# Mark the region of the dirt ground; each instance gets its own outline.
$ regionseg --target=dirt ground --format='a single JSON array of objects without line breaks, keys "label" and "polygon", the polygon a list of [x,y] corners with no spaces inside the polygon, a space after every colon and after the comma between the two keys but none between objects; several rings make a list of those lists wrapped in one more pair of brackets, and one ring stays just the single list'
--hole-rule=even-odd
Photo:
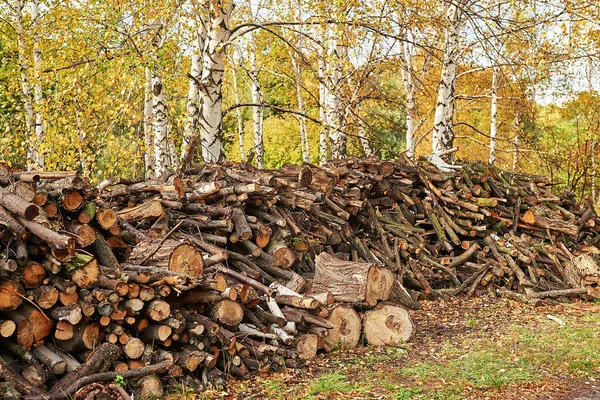
[{"label": "dirt ground", "polygon": [[494,297],[482,297],[469,300],[459,299],[428,301],[423,303],[423,309],[411,312],[415,332],[408,343],[400,348],[377,348],[368,346],[321,355],[307,363],[306,368],[278,373],[266,373],[245,381],[232,381],[225,392],[218,391],[202,393],[201,398],[252,399],[318,399],[500,399],[504,400],[521,399],[600,399],[600,305],[590,303],[550,304],[533,307]]}]

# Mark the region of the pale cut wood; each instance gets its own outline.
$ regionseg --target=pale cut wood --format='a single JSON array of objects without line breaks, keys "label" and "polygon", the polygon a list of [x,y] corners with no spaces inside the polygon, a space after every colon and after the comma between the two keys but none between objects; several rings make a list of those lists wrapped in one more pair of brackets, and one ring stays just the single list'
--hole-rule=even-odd
[{"label": "pale cut wood", "polygon": [[326,337],[324,337],[324,348],[328,351],[339,348],[345,349],[354,347],[359,343],[362,325],[360,317],[353,307],[343,304],[337,304],[330,312],[328,319],[333,328],[329,330]]},{"label": "pale cut wood", "polygon": [[160,200],[152,200],[135,207],[125,209],[117,212],[117,216],[128,222],[138,221],[146,219],[155,218],[159,217],[164,213],[163,208]]},{"label": "pale cut wood", "polygon": [[598,287],[600,286],[600,266],[597,262],[591,255],[583,254],[573,259],[567,263],[564,269],[563,274],[568,284],[573,288]]},{"label": "pale cut wood", "polygon": [[168,239],[161,243],[158,241],[147,241],[139,243],[133,250],[128,259],[129,263],[134,264],[139,263],[147,258],[150,253],[155,252],[150,259],[144,263],[148,265],[167,268],[172,271],[191,276],[201,276],[204,268],[203,255],[195,246],[175,240]]},{"label": "pale cut wood", "polygon": [[365,337],[369,344],[376,346],[388,345],[389,346],[397,346],[408,340],[411,336],[413,327],[408,312],[403,307],[390,303],[385,302],[379,304],[376,308],[366,313],[364,319],[364,331]]},{"label": "pale cut wood", "polygon": [[339,260],[326,253],[321,253],[317,258],[315,264],[315,272],[311,291],[317,293],[328,292],[332,294],[337,301],[360,305],[375,306],[379,300],[387,300],[393,284],[393,274],[386,268],[377,266],[371,263],[365,263]]}]

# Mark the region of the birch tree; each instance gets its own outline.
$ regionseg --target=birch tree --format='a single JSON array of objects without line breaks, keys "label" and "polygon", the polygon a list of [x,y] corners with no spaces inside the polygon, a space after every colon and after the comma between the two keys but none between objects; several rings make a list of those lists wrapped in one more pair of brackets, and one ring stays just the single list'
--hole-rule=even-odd
[{"label": "birch tree", "polygon": [[151,80],[152,110],[152,117],[154,140],[154,152],[155,158],[154,162],[155,168],[155,176],[158,178],[171,168],[171,151],[169,141],[168,108],[165,99],[162,80],[158,74],[154,73]]},{"label": "birch tree", "polygon": [[[245,146],[244,139],[244,128],[243,123],[242,112],[241,107],[236,107],[236,122],[240,155],[241,162],[246,162]],[[235,66],[238,65],[239,63],[239,58],[235,51],[232,58],[232,65],[234,66],[231,70],[232,74],[232,79],[234,95],[234,99],[236,104],[241,104],[238,85],[237,72]]]},{"label": "birch tree", "polygon": [[223,144],[222,117],[222,85],[225,68],[225,48],[231,33],[229,26],[230,16],[234,6],[231,0],[204,0],[205,12],[201,18],[202,30],[206,35],[202,52],[202,61],[203,65],[200,82],[200,96],[202,104],[202,109],[199,120],[202,154],[204,162],[221,162],[225,159]]},{"label": "birch tree", "polygon": [[[180,161],[180,165],[182,170],[191,164],[199,135],[198,132],[199,118],[201,110],[200,95],[200,90],[199,86],[201,73],[200,57],[200,50],[201,46],[197,44],[198,48],[191,56],[191,61],[188,92],[187,96],[186,109],[187,119],[183,134]],[[195,42],[199,42],[200,34]]]},{"label": "birch tree", "polygon": [[144,96],[143,119],[142,117],[145,150],[144,154],[145,170],[145,179],[155,179],[155,162],[153,132],[153,111],[152,88],[152,75],[149,67],[147,65],[145,68],[144,92]]},{"label": "birch tree", "polygon": [[[253,130],[254,148],[258,168],[264,168],[264,154],[263,131],[264,100],[259,80],[257,60],[256,37],[255,38],[256,30],[252,30],[248,35],[248,50],[249,64],[248,75],[250,79],[253,108]],[[252,9],[252,1],[248,0],[247,6],[248,8],[248,14],[250,22],[254,22],[254,15]]]},{"label": "birch tree", "polygon": [[41,70],[42,72],[42,53],[39,34],[40,28],[40,21],[39,0],[33,0],[31,6],[33,33],[33,58],[34,80],[35,125],[35,142],[36,140],[35,152],[33,155],[33,162],[39,169],[44,169],[44,155],[41,147],[44,141],[44,122],[42,106],[43,94]]},{"label": "birch tree", "polygon": [[[442,157],[446,158],[452,161],[453,157],[448,152],[453,148],[454,134],[453,120],[454,110],[454,98],[459,40],[459,31],[462,10],[458,7],[456,3],[444,0],[445,12],[445,18],[444,55],[434,117],[432,141],[432,158],[439,165],[446,164],[442,161]],[[461,7],[465,5],[461,3]]]},{"label": "birch tree", "polygon": [[34,103],[29,80],[29,66],[26,48],[25,34],[23,24],[23,0],[15,0],[14,4],[15,24],[17,36],[17,44],[21,73],[21,87],[23,98],[25,114],[26,134],[28,139],[27,166],[28,170],[35,168],[35,163],[39,149],[39,144],[36,139],[35,132],[35,126]]}]

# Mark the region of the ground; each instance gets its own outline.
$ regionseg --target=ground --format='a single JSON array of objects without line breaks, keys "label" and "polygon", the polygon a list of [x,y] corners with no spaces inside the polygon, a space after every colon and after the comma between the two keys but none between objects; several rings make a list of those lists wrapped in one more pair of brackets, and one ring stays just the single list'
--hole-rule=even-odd
[{"label": "ground", "polygon": [[226,392],[204,393],[201,398],[302,400],[339,399],[500,399],[504,400],[521,399],[600,399],[600,305],[590,303],[550,304],[539,307],[531,307],[504,299],[482,297],[473,300],[455,299],[444,301],[439,300],[425,302],[422,310],[411,312],[415,330],[411,340],[400,348],[361,347],[352,351],[340,351],[318,357],[301,370],[289,370],[284,373],[268,374],[245,381],[232,381]]}]

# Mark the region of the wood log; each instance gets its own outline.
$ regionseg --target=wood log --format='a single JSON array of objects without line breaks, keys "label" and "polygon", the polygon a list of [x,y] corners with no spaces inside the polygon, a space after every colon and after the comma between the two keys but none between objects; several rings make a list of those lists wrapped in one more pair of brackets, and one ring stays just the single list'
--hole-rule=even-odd
[{"label": "wood log", "polygon": [[216,304],[213,308],[212,315],[214,319],[219,322],[228,326],[234,326],[240,323],[244,316],[244,312],[241,305],[233,301],[228,299],[224,299]]},{"label": "wood log", "polygon": [[51,389],[50,394],[58,394],[63,395],[65,390],[81,379],[94,374],[107,371],[121,355],[122,351],[120,347],[107,343],[103,343],[96,349],[84,364],[83,364],[77,369],[67,374]]},{"label": "wood log", "polygon": [[33,326],[27,318],[17,311],[11,311],[6,314],[10,319],[14,321],[17,327],[16,332],[16,343],[20,346],[24,348],[25,350],[29,350],[35,342],[34,337],[33,330]]},{"label": "wood log", "polygon": [[140,205],[122,210],[117,213],[117,217],[122,218],[124,221],[129,222],[139,221],[147,219],[151,219],[160,217],[164,211],[160,200],[151,200]]},{"label": "wood log", "polygon": [[32,352],[39,361],[48,367],[53,374],[61,375],[65,373],[67,366],[67,364],[59,355],[52,351],[47,347],[42,345],[32,350]]},{"label": "wood log", "polygon": [[148,242],[142,242],[135,247],[129,257],[128,262],[135,264],[140,263],[147,258],[149,253],[154,252],[151,258],[146,260],[146,264],[154,266],[167,268],[172,271],[191,276],[201,276],[203,273],[204,266],[202,253],[195,247],[187,243],[181,243],[176,240],[165,240],[164,243]]},{"label": "wood log", "polygon": [[327,292],[331,293],[337,301],[360,305],[374,306],[380,300],[387,300],[391,291],[394,279],[392,273],[388,269],[369,263],[352,262],[339,260],[326,253],[321,253],[316,260],[315,275],[312,284],[312,291],[316,293]]},{"label": "wood log", "polygon": [[15,333],[17,327],[15,322],[11,320],[0,320],[0,336],[4,338],[7,338],[11,336]]},{"label": "wood log", "polygon": [[39,210],[38,206],[27,201],[15,194],[10,193],[6,189],[0,188],[0,206],[1,206],[12,213],[17,215],[23,218],[28,221],[31,221],[36,218],[39,214]]},{"label": "wood log", "polygon": [[63,268],[66,274],[71,277],[71,278],[76,285],[81,288],[88,288],[94,286],[100,277],[100,269],[95,258],[87,254],[81,253],[77,253]]},{"label": "wood log", "polygon": [[165,319],[170,315],[171,311],[169,303],[159,299],[155,299],[147,303],[144,309],[144,313],[154,321],[161,321]]},{"label": "wood log", "polygon": [[353,348],[359,343],[362,325],[360,317],[353,307],[343,304],[337,304],[330,312],[328,319],[333,328],[329,330],[327,335],[324,339],[324,348],[329,351],[339,348]]},{"label": "wood log", "polygon": [[[600,288],[600,267],[596,261],[591,255],[583,254],[571,260],[564,268],[563,275],[568,284],[573,288]],[[597,295],[593,297],[600,297],[600,290]]]},{"label": "wood log", "polygon": [[74,234],[78,245],[82,247],[86,247],[91,245],[95,240],[95,234],[93,228],[87,224],[83,224],[79,222],[72,221],[65,224],[66,229],[70,232]]},{"label": "wood log", "polygon": [[365,337],[369,344],[376,346],[388,345],[391,346],[397,346],[409,339],[412,333],[412,323],[407,311],[403,307],[390,303],[384,302],[379,304],[376,308],[366,313],[364,319],[364,329]]},{"label": "wood log", "polygon": [[99,341],[99,331],[100,325],[96,321],[91,323],[83,324],[78,324],[74,326],[73,333],[71,339],[65,340],[57,340],[56,343],[58,347],[69,353],[80,351],[93,349]]}]

